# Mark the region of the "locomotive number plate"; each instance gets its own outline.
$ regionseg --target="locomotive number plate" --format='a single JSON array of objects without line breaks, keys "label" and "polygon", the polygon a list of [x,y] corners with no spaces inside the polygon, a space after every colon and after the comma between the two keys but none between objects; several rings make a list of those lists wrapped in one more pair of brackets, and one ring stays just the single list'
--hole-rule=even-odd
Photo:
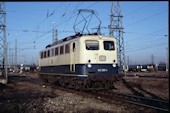
[{"label": "locomotive number plate", "polygon": [[98,69],[98,72],[107,72],[109,70],[107,69]]}]

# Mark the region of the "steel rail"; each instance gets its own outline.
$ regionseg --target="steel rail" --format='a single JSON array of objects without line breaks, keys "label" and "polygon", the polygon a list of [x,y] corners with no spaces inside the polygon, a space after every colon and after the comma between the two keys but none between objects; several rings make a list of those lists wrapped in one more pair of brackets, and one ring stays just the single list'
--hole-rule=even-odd
[{"label": "steel rail", "polygon": [[[152,101],[161,102],[165,104],[169,104],[169,101],[156,99],[143,97],[141,96],[132,95],[128,94],[115,93],[115,92],[110,91],[108,92],[104,92],[106,93],[110,94],[108,95],[112,97],[110,98],[115,98],[113,99],[117,100],[129,103],[141,106],[150,108],[162,111],[169,112],[169,109],[157,107],[157,106],[150,105],[138,102],[130,100],[127,99],[127,100],[122,97],[119,96],[123,96],[139,99],[141,99],[145,101],[147,100],[148,101]],[[117,95],[114,95],[115,94]]]},{"label": "steel rail", "polygon": [[149,105],[140,103],[138,102],[131,101],[122,99],[119,99],[115,97],[113,97],[114,99],[125,102],[137,105],[145,107],[152,108],[157,110],[166,111],[164,112],[169,112],[169,109],[161,108]]},{"label": "steel rail", "polygon": [[128,94],[115,93],[115,94],[119,95],[118,94],[131,97],[136,98],[143,99],[151,101],[155,101],[169,104],[169,101],[167,100],[163,100],[151,98],[140,96]]}]

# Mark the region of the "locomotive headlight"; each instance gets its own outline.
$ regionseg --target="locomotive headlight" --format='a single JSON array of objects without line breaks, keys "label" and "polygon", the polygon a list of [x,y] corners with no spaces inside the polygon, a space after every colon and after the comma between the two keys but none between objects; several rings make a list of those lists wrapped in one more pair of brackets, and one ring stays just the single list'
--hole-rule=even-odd
[{"label": "locomotive headlight", "polygon": [[116,64],[111,65],[115,68],[116,66]]},{"label": "locomotive headlight", "polygon": [[92,67],[91,62],[91,60],[88,60],[88,63],[87,65],[90,69]]},{"label": "locomotive headlight", "polygon": [[90,68],[93,66],[90,64],[86,65]]},{"label": "locomotive headlight", "polygon": [[115,69],[116,65],[116,60],[113,60],[113,65],[112,65]]}]

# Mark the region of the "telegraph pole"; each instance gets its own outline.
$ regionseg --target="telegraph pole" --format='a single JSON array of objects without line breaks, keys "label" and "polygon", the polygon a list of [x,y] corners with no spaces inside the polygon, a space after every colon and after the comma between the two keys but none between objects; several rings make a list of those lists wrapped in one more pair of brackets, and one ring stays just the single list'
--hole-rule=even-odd
[{"label": "telegraph pole", "polygon": [[129,56],[127,56],[127,64],[129,67],[130,62],[129,64]]},{"label": "telegraph pole", "polygon": [[168,37],[168,47],[166,49],[167,58],[166,61],[166,70],[168,73],[169,76],[169,39],[168,35],[163,35],[166,37]]},{"label": "telegraph pole", "polygon": [[5,78],[6,82],[5,80],[5,84],[6,84],[8,80],[7,71],[7,51],[6,36],[6,3],[4,2],[0,2],[0,64],[2,67],[2,77]]},{"label": "telegraph pole", "polygon": [[15,61],[14,66],[15,64],[14,68],[15,74],[17,71],[17,39],[15,39]]},{"label": "telegraph pole", "polygon": [[154,64],[154,55],[152,53],[151,58],[151,64]]},{"label": "telegraph pole", "polygon": [[168,48],[166,48],[167,59],[166,60],[166,70],[168,73],[169,69],[169,61],[168,52]]},{"label": "telegraph pole", "polygon": [[109,35],[116,38],[117,42],[118,56],[118,64],[120,68],[119,73],[122,70],[124,70],[126,76],[126,63],[125,59],[124,46],[124,40],[123,35],[124,31],[123,33],[122,21],[123,15],[122,17],[121,7],[120,3],[118,1],[114,1],[113,3],[112,1],[111,8],[110,22],[109,29]]}]

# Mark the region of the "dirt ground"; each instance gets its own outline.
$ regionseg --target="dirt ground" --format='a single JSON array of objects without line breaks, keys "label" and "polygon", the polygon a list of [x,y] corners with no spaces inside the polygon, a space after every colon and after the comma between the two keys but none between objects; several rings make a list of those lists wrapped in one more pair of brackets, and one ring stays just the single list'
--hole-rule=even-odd
[{"label": "dirt ground", "polygon": [[[90,97],[84,97],[77,94],[59,90],[48,85],[43,85],[42,81],[38,79],[37,73],[28,73],[20,75],[9,76],[9,80],[7,85],[0,84],[0,113],[90,113],[135,113],[141,111],[134,111],[133,109],[126,106],[114,104],[110,104],[106,102],[101,102],[103,101]],[[141,95],[143,96],[169,100],[169,76],[167,79],[167,73],[163,72],[155,72],[153,73],[127,73],[123,80],[119,81],[115,84],[116,90],[118,92],[130,94]],[[133,76],[137,74],[139,76]]]},{"label": "dirt ground", "polygon": [[115,86],[116,87],[118,92],[120,92],[124,93],[137,95],[141,96],[150,97],[154,98],[161,99],[169,100],[169,76],[167,72],[163,72],[159,71],[161,72],[145,72],[131,73],[127,73],[123,80],[116,83]]}]

